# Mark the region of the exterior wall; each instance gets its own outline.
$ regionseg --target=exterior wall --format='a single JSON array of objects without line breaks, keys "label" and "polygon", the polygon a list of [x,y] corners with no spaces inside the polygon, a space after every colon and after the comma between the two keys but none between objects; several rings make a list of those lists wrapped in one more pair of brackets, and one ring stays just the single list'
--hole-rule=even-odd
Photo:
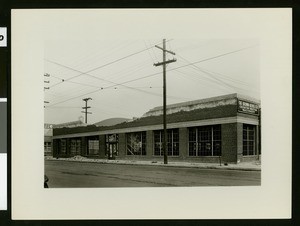
[{"label": "exterior wall", "polygon": [[[253,156],[243,156],[243,123],[256,126],[255,131],[255,148],[256,154],[260,146],[260,135],[258,132],[258,116],[249,112],[246,108],[241,110],[241,106],[247,107],[248,105],[240,104],[240,100],[251,103],[255,103],[259,105],[259,101],[236,94],[231,94],[215,97],[169,105],[167,106],[168,120],[168,129],[179,129],[179,156],[168,156],[169,161],[208,162],[221,163],[238,163],[244,161],[252,161],[257,159],[257,154]],[[118,124],[113,126],[103,127],[99,127],[92,125],[70,128],[55,129],[53,132],[53,156],[66,157],[70,157],[70,143],[73,138],[81,139],[81,147],[80,154],[87,157],[88,143],[89,136],[95,136],[99,137],[99,154],[88,157],[95,158],[109,158],[105,155],[106,149],[106,144],[105,135],[110,134],[118,134],[119,138],[118,143],[118,155],[116,159],[163,161],[163,156],[154,156],[154,130],[162,130],[162,106],[151,109],[143,115],[148,117],[142,117],[131,122]],[[189,128],[212,125],[217,125],[221,125],[221,142],[222,156],[189,156]],[[146,130],[146,155],[127,155],[126,134],[136,132],[142,132]],[[61,154],[61,139],[66,140],[66,154]]]},{"label": "exterior wall", "polygon": [[[257,154],[253,156],[243,156],[243,123],[248,124],[255,125],[255,151],[256,153],[259,147],[258,120],[257,116],[249,115],[238,113],[238,117],[228,117],[196,121],[188,121],[177,123],[171,123],[167,125],[169,129],[174,128],[179,129],[179,156],[168,156],[169,161],[205,162],[210,163],[220,163],[220,159],[222,163],[237,163],[241,162],[254,161],[258,158]],[[163,161],[163,156],[154,156],[154,131],[152,130],[161,129],[161,125],[156,125],[144,126],[130,128],[130,131],[125,130],[103,131],[92,132],[96,134],[91,134],[88,132],[77,134],[68,134],[68,137],[55,136],[52,143],[53,147],[53,157],[70,157],[71,155],[70,151],[71,139],[76,138],[81,140],[81,155],[87,157],[88,142],[88,136],[97,135],[99,138],[99,155],[89,156],[92,158],[109,158],[105,156],[106,144],[105,135],[112,132],[118,134],[119,139],[118,142],[118,150],[119,154],[115,159],[139,160],[156,161]],[[216,124],[221,124],[221,142],[222,154],[221,158],[218,156],[189,156],[189,127],[212,125]],[[126,132],[136,132],[138,131],[146,131],[146,155],[127,155],[126,138]],[[60,150],[61,146],[61,139],[66,140],[66,154],[62,154]]]},{"label": "exterior wall", "polygon": [[188,128],[179,128],[179,158],[185,160],[188,156]]},{"label": "exterior wall", "polygon": [[154,153],[154,133],[151,129],[151,131],[147,131],[146,134],[146,157],[149,158],[153,157]]},{"label": "exterior wall", "polygon": [[216,156],[195,156],[191,157],[187,157],[186,160],[187,162],[202,163],[214,163],[218,164],[220,161],[220,157]]},{"label": "exterior wall", "polygon": [[[243,156],[243,159],[242,157],[241,162],[254,162],[258,160],[258,156],[257,155],[253,155],[251,156]],[[260,160],[260,155],[259,158]]]},{"label": "exterior wall", "polygon": [[[257,160],[257,155],[249,156],[243,156],[243,123],[238,122],[234,123],[221,124],[221,141],[222,155],[221,157],[215,156],[189,156],[188,152],[189,138],[188,139],[189,128],[185,127],[183,128],[179,128],[179,156],[168,156],[168,161],[186,161],[190,162],[223,163],[235,163],[253,161]],[[146,133],[146,155],[144,156],[140,155],[132,156],[127,155],[126,150],[126,133],[122,133],[118,134],[119,138],[118,145],[118,150],[119,154],[116,159],[138,160],[159,161],[163,161],[163,156],[154,156],[154,131],[148,130]],[[66,139],[66,154],[62,154],[60,151],[61,145],[60,146],[61,139],[53,139],[52,146],[53,144],[53,157],[70,157],[70,145],[71,139]],[[99,156],[92,156],[92,157],[105,159],[108,156],[105,156],[106,144],[105,135],[99,135]],[[81,156],[87,156],[87,147],[88,149],[87,137],[81,137]],[[256,140],[255,143],[255,149],[258,150],[258,141]],[[257,135],[258,126],[256,126],[256,139],[259,137]]]},{"label": "exterior wall", "polygon": [[70,143],[70,139],[66,139],[66,155],[69,156],[70,154],[70,148],[71,144]]},{"label": "exterior wall", "polygon": [[56,139],[55,138],[52,142],[53,153],[53,157],[58,157],[58,140]]},{"label": "exterior wall", "polygon": [[222,124],[221,127],[221,135],[222,155],[222,159],[221,157],[222,163],[237,163],[238,156],[237,155],[237,150],[239,150],[239,146],[237,141],[238,139],[239,132],[237,130],[237,125],[236,123],[233,123],[229,124]]},{"label": "exterior wall", "polygon": [[124,159],[126,156],[126,134],[124,133],[120,133],[119,136],[119,142],[118,146],[119,150],[119,156],[117,156],[117,158]]},{"label": "exterior wall", "polygon": [[81,150],[81,156],[87,156],[87,144],[88,146],[87,141],[87,137],[82,137],[81,140],[81,145],[82,143]]},{"label": "exterior wall", "polygon": [[[54,139],[53,142],[53,157],[59,158],[60,157],[69,157],[68,141],[68,139]],[[61,150],[61,140],[66,140],[66,153],[62,153]]]},{"label": "exterior wall", "polygon": [[237,123],[237,161],[238,163],[242,161],[243,161],[243,123]]},{"label": "exterior wall", "polygon": [[99,135],[99,158],[103,158],[103,159],[107,157],[105,155],[106,147],[105,135]]}]

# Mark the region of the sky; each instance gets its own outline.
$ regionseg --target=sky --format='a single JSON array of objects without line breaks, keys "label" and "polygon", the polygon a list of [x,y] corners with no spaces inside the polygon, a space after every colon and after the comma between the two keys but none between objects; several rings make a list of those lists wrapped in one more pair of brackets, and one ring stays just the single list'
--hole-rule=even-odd
[{"label": "sky", "polygon": [[[152,108],[163,105],[163,83],[162,66],[157,67],[152,64],[162,62],[162,50],[154,46],[162,46],[162,39],[112,40],[102,40],[62,41],[49,41],[45,42],[44,63],[44,73],[51,75],[48,77],[44,76],[44,87],[49,88],[44,90],[44,100],[46,101],[44,111],[45,123],[55,124],[75,121],[85,116],[82,109],[85,105],[84,98],[93,98],[88,101],[89,111],[93,113],[88,115],[88,123],[92,124],[110,118],[118,117],[127,118],[140,117]],[[167,54],[166,59],[176,58],[176,62],[168,64],[166,74],[167,82],[167,104],[171,104],[223,95],[237,93],[260,99],[259,41],[255,39],[211,39],[207,40],[181,39],[166,39],[166,48],[176,54]]]}]

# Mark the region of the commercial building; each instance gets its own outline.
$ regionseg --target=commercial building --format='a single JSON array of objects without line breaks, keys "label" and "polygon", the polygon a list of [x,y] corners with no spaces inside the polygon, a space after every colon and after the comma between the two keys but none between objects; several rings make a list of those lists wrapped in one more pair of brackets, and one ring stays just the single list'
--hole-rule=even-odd
[{"label": "commercial building", "polygon": [[52,138],[53,134],[52,125],[50,124],[44,124],[44,155],[47,156],[51,156],[52,154]]},{"label": "commercial building", "polygon": [[[238,163],[244,161],[252,161],[257,159],[260,154],[260,122],[259,118],[260,110],[260,101],[244,96],[237,94],[231,94],[215,97],[176,104],[167,106],[167,152],[169,161],[207,162]],[[69,128],[53,128],[53,156],[58,158],[79,155],[91,158],[161,161],[163,157],[163,126],[162,107],[156,107],[147,112],[141,117],[129,122],[125,122],[111,126],[104,126],[100,127],[92,125]]]}]

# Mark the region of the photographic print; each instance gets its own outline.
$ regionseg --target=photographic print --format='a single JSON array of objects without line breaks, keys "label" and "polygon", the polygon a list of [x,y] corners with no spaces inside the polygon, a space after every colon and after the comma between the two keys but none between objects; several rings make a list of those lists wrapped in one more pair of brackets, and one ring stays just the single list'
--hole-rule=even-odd
[{"label": "photographic print", "polygon": [[[184,186],[229,186],[260,185],[260,161],[261,157],[260,136],[259,44],[259,40],[238,40],[147,39],[143,40],[112,40],[45,42],[44,98],[45,130],[45,186],[50,188],[61,187],[129,187]],[[166,115],[164,119],[164,97],[166,102]]]},{"label": "photographic print", "polygon": [[103,10],[62,9],[58,10],[13,10],[12,15],[12,219],[221,219],[290,218],[291,190],[291,131],[290,127],[291,95],[291,11],[287,9],[112,9]]}]

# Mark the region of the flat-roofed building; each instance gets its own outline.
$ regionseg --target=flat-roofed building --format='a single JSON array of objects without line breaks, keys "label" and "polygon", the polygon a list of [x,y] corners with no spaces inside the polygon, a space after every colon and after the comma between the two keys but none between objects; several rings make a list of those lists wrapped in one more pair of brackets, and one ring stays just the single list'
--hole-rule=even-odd
[{"label": "flat-roofed building", "polygon": [[[255,99],[237,94],[232,94],[169,105],[167,107],[167,152],[169,161],[208,162],[238,163],[242,161],[252,161],[257,159],[260,154],[260,122],[259,118],[260,110],[260,101]],[[93,158],[102,158],[157,161],[163,158],[163,115],[162,107],[156,107],[145,113],[141,118],[111,126],[101,126],[89,125],[70,128],[54,128],[53,133],[53,157],[70,157],[76,155],[80,155]]]}]

